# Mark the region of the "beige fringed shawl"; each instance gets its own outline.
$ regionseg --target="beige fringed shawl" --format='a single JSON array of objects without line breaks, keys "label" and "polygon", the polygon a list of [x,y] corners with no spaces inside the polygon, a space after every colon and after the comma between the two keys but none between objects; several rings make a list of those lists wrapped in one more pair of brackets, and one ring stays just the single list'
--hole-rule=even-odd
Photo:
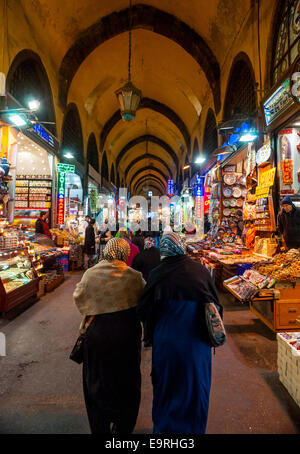
[{"label": "beige fringed shawl", "polygon": [[109,261],[103,260],[85,272],[80,282],[77,284],[73,295],[75,303],[79,311],[83,316],[88,315],[95,315],[115,312],[128,309],[136,306],[146,283],[142,277],[142,274],[128,267],[124,262],[119,260]]}]

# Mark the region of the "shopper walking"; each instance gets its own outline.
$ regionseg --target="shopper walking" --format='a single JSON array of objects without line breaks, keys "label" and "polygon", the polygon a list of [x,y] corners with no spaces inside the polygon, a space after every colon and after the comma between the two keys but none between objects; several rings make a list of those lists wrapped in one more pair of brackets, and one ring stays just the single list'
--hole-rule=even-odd
[{"label": "shopper walking", "polygon": [[99,259],[100,261],[103,257],[103,253],[104,249],[108,242],[112,237],[111,230],[110,232],[109,225],[109,220],[107,219],[105,219],[105,221],[100,230],[99,235],[100,233],[99,240],[99,244],[100,242],[99,249]]},{"label": "shopper walking", "polygon": [[287,249],[296,249],[300,248],[300,209],[295,206],[292,201],[290,197],[287,196],[283,198],[282,203],[282,209],[277,218],[277,229],[280,235],[282,235],[286,245]]},{"label": "shopper walking", "polygon": [[163,262],[151,272],[137,309],[138,314],[142,321],[148,321],[150,334],[153,340],[152,361],[153,404],[152,416],[154,425],[154,433],[205,433],[207,421],[211,380],[211,348],[208,338],[204,315],[204,303],[213,302],[219,305],[217,293],[209,272],[199,263],[185,255],[185,247],[179,235],[174,233],[162,236],[160,247]]},{"label": "shopper walking", "polygon": [[141,326],[136,314],[136,307],[145,283],[140,273],[128,267],[126,263],[130,250],[128,243],[123,239],[112,238],[108,243],[103,253],[104,259],[84,274],[81,282],[77,284],[74,294],[75,304],[83,316],[95,316],[87,332],[84,344],[83,375],[83,385],[85,402],[92,434],[109,433],[114,423],[114,433],[127,434],[132,433],[136,422],[140,403],[141,389],[140,357],[141,349]]},{"label": "shopper walking", "polygon": [[139,249],[136,245],[132,243],[132,240],[133,236],[131,231],[125,227],[121,227],[118,232],[117,231],[116,237],[122,238],[126,240],[130,248],[130,253],[127,260],[127,265],[131,267],[134,259],[139,253]]},{"label": "shopper walking", "polygon": [[144,250],[137,255],[134,259],[132,264],[132,268],[142,273],[144,279],[147,281],[149,275],[152,270],[160,264],[160,253],[159,249],[155,247],[155,243],[154,238],[150,237],[146,237],[144,241]]},{"label": "shopper walking", "polygon": [[91,219],[88,226],[87,226],[85,230],[84,247],[84,269],[90,268],[92,266],[92,262],[95,255],[95,233],[94,229],[95,219]]},{"label": "shopper walking", "polygon": [[132,243],[138,247],[140,252],[142,252],[144,249],[144,237],[141,229],[140,229],[136,231],[134,236],[132,240]]}]

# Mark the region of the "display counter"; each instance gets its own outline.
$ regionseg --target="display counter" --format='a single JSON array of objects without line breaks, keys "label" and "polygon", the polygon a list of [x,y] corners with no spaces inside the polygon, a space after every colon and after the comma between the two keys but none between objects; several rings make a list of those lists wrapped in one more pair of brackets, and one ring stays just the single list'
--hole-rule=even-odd
[{"label": "display counter", "polygon": [[37,272],[33,266],[27,249],[23,248],[18,248],[13,250],[4,250],[0,251],[0,312],[4,313],[33,296],[37,296],[39,289],[39,278]]}]

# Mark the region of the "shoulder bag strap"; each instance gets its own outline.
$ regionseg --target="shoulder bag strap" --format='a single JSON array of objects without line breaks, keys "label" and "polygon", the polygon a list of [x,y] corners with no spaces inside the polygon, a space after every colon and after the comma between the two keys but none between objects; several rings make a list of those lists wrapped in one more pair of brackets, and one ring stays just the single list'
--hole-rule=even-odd
[{"label": "shoulder bag strap", "polygon": [[82,321],[79,330],[80,334],[85,334],[88,328],[92,322],[94,320],[95,316],[90,316],[89,320],[86,323],[86,320],[87,316],[85,316]]}]

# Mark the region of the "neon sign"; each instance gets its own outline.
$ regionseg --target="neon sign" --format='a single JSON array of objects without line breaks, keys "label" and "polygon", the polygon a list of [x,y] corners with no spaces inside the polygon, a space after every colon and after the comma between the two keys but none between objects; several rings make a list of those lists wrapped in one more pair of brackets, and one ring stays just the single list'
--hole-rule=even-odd
[{"label": "neon sign", "polygon": [[58,172],[58,187],[57,214],[57,224],[60,225],[64,224],[65,210],[65,173],[63,172]]},{"label": "neon sign", "polygon": [[61,173],[75,173],[75,165],[70,164],[58,163],[57,166],[57,171]]},{"label": "neon sign", "polygon": [[52,137],[52,136],[47,133],[46,132],[42,126],[36,123],[34,124],[33,125],[33,131],[40,137],[45,141],[52,147],[54,147],[54,141]]},{"label": "neon sign", "polygon": [[174,180],[168,180],[168,195],[173,195],[174,193]]}]

